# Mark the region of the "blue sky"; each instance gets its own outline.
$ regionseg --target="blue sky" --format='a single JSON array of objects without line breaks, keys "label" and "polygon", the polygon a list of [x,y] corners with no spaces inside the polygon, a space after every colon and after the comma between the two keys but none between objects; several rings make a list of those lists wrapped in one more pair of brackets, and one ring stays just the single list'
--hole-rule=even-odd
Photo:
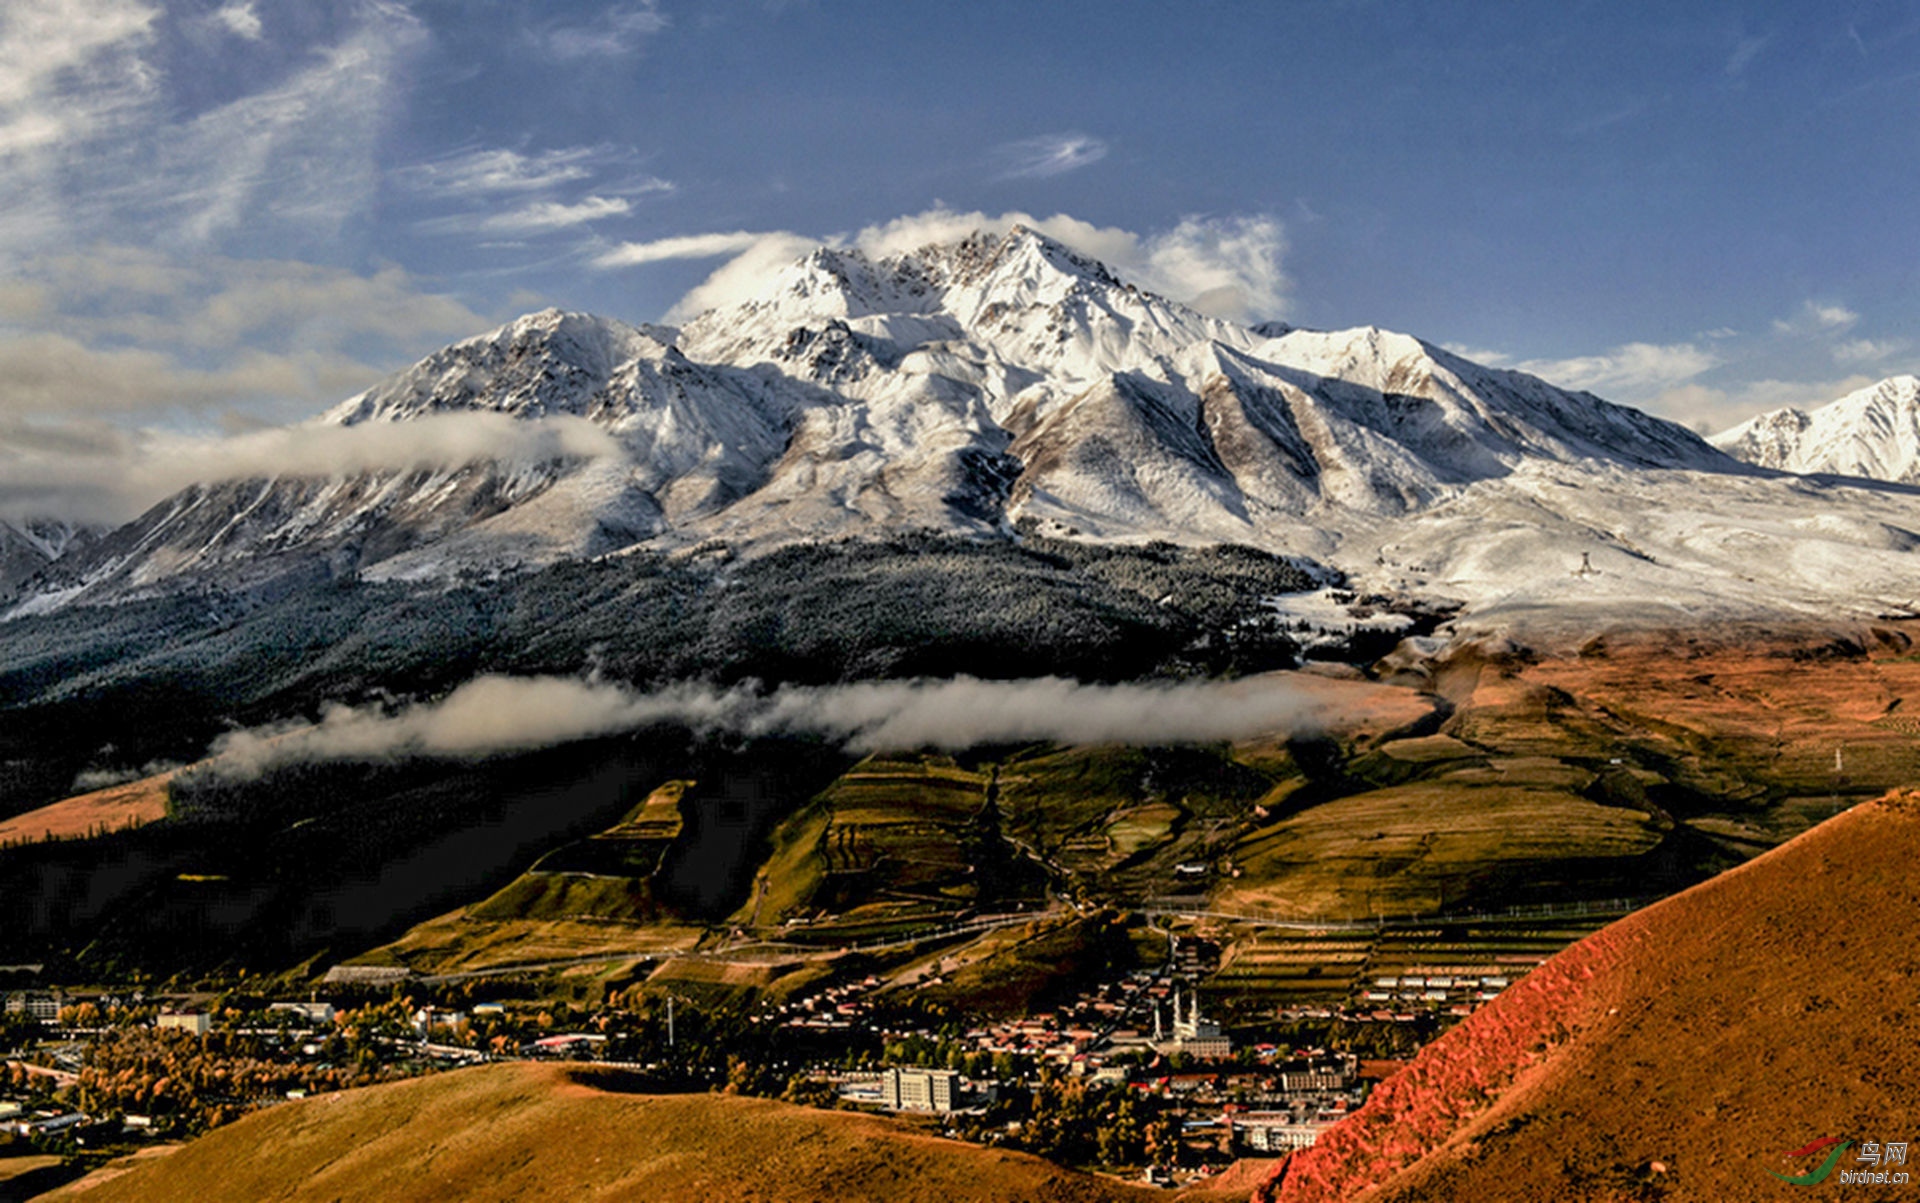
[{"label": "blue sky", "polygon": [[1015,213],[1045,218],[1156,287],[1222,312],[1320,327],[1381,324],[1714,430],[1764,407],[1814,403],[1920,363],[1920,2],[1552,4],[1295,0],[1285,3],[907,3],[638,0],[10,0],[0,8],[0,466],[71,439],[139,441],[299,418],[445,342],[548,303],[646,321],[747,287],[762,267],[818,239],[897,239]]}]

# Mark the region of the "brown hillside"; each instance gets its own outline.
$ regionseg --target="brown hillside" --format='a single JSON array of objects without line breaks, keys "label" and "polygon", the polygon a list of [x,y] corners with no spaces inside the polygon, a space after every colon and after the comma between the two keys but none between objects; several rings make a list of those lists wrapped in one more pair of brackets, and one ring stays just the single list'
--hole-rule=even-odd
[{"label": "brown hillside", "polygon": [[1273,1203],[1349,1200],[1722,1200],[1779,1198],[1790,1190],[1765,1172],[1805,1173],[1814,1166],[1779,1155],[1826,1136],[1920,1145],[1920,1141],[1920,795],[1899,795],[1858,806],[1748,864],[1629,917],[1565,951],[1428,1049],[1315,1146],[1292,1159],[1260,1194]]},{"label": "brown hillside", "polygon": [[440,1203],[447,1200],[645,1200],[649,1203],[709,1203],[713,1200],[809,1203],[820,1200],[958,1203],[973,1201],[1140,1201],[1165,1195],[1063,1170],[1033,1157],[931,1137],[879,1117],[808,1109],[766,1100],[716,1095],[639,1095],[600,1088],[613,1079],[587,1070],[510,1063],[281,1104],[201,1138],[174,1154],[80,1193],[69,1187],[46,1198],[82,1197],[90,1203],[218,1203],[229,1200],[379,1200],[383,1203]]},{"label": "brown hillside", "polygon": [[177,771],[168,772],[76,796],[0,821],[0,845],[89,836],[97,831],[116,831],[163,819],[167,812],[168,788]]}]

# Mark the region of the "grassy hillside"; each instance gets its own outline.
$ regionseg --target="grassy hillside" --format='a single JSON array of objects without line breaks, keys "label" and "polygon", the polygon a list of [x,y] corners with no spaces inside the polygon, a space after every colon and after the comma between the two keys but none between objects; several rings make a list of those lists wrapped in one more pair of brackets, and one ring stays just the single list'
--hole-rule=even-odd
[{"label": "grassy hillside", "polygon": [[1276,1203],[1329,1203],[1347,1199],[1479,1203],[1543,1199],[1706,1201],[1784,1197],[1770,1171],[1801,1175],[1817,1166],[1782,1154],[1824,1137],[1881,1142],[1910,1140],[1920,1108],[1920,1050],[1912,1036],[1920,1010],[1920,955],[1912,940],[1920,925],[1920,795],[1862,804],[1761,858],[1608,927],[1564,952],[1435,1044],[1377,1091],[1363,1109],[1290,1162],[1265,1196]]},{"label": "grassy hillside", "polygon": [[282,1104],[220,1129],[170,1155],[85,1191],[63,1189],[49,1199],[85,1198],[90,1203],[201,1203],[216,1199],[315,1201],[376,1198],[384,1203],[438,1203],[445,1200],[647,1200],[651,1203],[710,1203],[715,1200],[971,1203],[1087,1203],[1165,1198],[1164,1194],[1065,1171],[1033,1157],[938,1139],[878,1117],[807,1109],[766,1100],[718,1095],[655,1096],[621,1093],[618,1077],[513,1063]]}]

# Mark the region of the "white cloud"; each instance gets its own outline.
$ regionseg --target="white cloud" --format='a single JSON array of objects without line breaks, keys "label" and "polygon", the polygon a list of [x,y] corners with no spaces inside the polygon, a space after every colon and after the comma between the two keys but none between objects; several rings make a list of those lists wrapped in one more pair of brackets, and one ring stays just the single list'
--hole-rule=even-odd
[{"label": "white cloud", "polygon": [[1690,342],[1665,345],[1638,342],[1621,345],[1603,354],[1556,360],[1528,360],[1515,365],[1520,369],[1569,390],[1590,391],[1617,399],[1639,400],[1671,389],[1719,365],[1722,361],[1715,353]]},{"label": "white cloud", "polygon": [[736,256],[678,302],[668,314],[671,321],[752,298],[778,270],[820,245],[852,247],[876,258],[907,253],[929,245],[957,241],[974,232],[1003,234],[1018,224],[1034,229],[1112,268],[1121,277],[1212,315],[1243,321],[1283,316],[1288,308],[1287,281],[1281,263],[1287,245],[1279,221],[1264,215],[1218,218],[1188,217],[1171,230],[1145,235],[1115,227],[1100,227],[1063,213],[1043,218],[1019,211],[994,215],[937,208],[864,228],[854,234],[812,239],[786,231],[759,233],[744,231],[678,237],[618,246],[595,261],[602,268],[633,266],[668,259],[696,259],[728,254]]},{"label": "white cloud", "polygon": [[[397,267],[364,275],[302,263],[196,257],[187,263],[136,248],[104,247],[28,260],[17,279],[0,278],[0,307],[11,320],[0,332],[0,502],[11,515],[124,521],[166,492],[236,465],[295,464],[302,454],[329,454],[331,434],[261,435],[235,441],[121,427],[126,419],[165,424],[248,411],[306,409],[341,399],[385,375],[395,360],[484,327],[485,320],[451,298],[427,293]],[[351,436],[369,442],[392,440],[392,454],[425,454],[400,435],[373,432]]]},{"label": "white cloud", "polygon": [[533,41],[548,55],[563,60],[624,57],[637,51],[647,40],[665,30],[671,22],[659,11],[656,0],[643,0],[639,3],[616,4],[607,8],[593,21],[576,25],[552,24],[533,31]]},{"label": "white cloud", "polygon": [[1059,133],[1006,143],[994,150],[992,158],[1003,165],[1002,178],[1043,178],[1068,173],[1090,165],[1105,157],[1109,148],[1103,140],[1080,133]]},{"label": "white cloud", "polygon": [[629,173],[623,178],[596,180],[586,194],[563,200],[561,189],[595,180],[611,165],[630,159],[632,154],[607,147],[571,147],[529,155],[509,149],[472,150],[399,169],[391,176],[401,187],[420,194],[473,201],[518,199],[517,207],[452,213],[415,222],[414,229],[427,234],[502,237],[540,236],[632,213],[634,197],[675,191],[674,183],[649,175]]},{"label": "white cloud", "polygon": [[1844,365],[1863,365],[1882,361],[1906,349],[1910,344],[1905,340],[1872,340],[1863,338],[1839,343],[1832,348],[1832,356],[1835,362]]},{"label": "white cloud", "polygon": [[1210,742],[1318,730],[1333,719],[1336,708],[1321,694],[1304,691],[1284,679],[1256,677],[1240,681],[1139,685],[1091,685],[1054,677],[1015,681],[986,681],[962,677],[951,680],[889,682],[818,688],[784,688],[773,693],[764,712],[752,716],[746,725],[749,733],[794,731],[818,733],[843,740],[851,749],[864,752],[925,747],[960,749],[981,744],[1049,741],[1073,744]]},{"label": "white cloud", "polygon": [[[266,47],[266,31],[250,4],[233,4],[176,22],[186,41],[160,37],[160,7],[134,0],[15,0],[0,10],[0,258],[108,238],[182,246],[213,246],[230,232],[271,233],[282,244],[327,243],[350,217],[365,212],[375,192],[378,137],[398,111],[405,64],[425,39],[424,27],[398,4],[380,0],[341,1],[348,28],[338,39],[312,46]],[[285,62],[262,86],[210,108],[195,108],[200,90],[183,82],[186,72],[214,73],[214,64],[193,59],[165,62],[185,47],[198,56],[232,56],[236,67],[226,78],[258,78]]]},{"label": "white cloud", "polygon": [[263,25],[251,0],[246,2],[229,4],[216,11],[213,18],[234,35],[250,41],[259,41],[263,36]]},{"label": "white cloud", "polygon": [[1721,430],[1762,412],[1790,406],[1803,409],[1818,407],[1874,381],[1856,372],[1836,379],[1821,376],[1831,366],[1889,372],[1888,362],[1910,348],[1908,339],[1844,338],[1861,320],[1861,315],[1842,304],[1807,299],[1790,317],[1772,321],[1767,329],[1749,335],[1724,327],[1704,331],[1690,341],[1670,344],[1630,343],[1600,354],[1555,360],[1535,359],[1514,363],[1507,357],[1458,346],[1447,348],[1482,363],[1519,368],[1563,387],[1590,390],[1705,431]]},{"label": "white cloud", "polygon": [[1280,265],[1287,246],[1279,222],[1267,217],[1219,219],[1186,218],[1170,232],[1145,240],[1146,264],[1141,280],[1154,290],[1170,295],[1205,313],[1242,321],[1281,317],[1286,310],[1287,282]]},{"label": "white cloud", "polygon": [[1799,335],[1842,332],[1858,322],[1860,315],[1841,305],[1820,303],[1812,300],[1804,302],[1800,311],[1793,318],[1775,320],[1772,325],[1775,332],[1782,335]]}]

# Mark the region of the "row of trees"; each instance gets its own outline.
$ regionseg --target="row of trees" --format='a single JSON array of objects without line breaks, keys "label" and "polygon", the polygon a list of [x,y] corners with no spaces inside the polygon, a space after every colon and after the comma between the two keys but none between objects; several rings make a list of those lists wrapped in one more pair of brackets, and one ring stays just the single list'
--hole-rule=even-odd
[{"label": "row of trees", "polygon": [[216,1031],[203,1037],[175,1029],[125,1028],[106,1033],[89,1043],[77,1083],[70,1089],[69,1102],[94,1115],[137,1114],[152,1116],[158,1128],[194,1133],[228,1122],[253,1106],[285,1097],[291,1091],[322,1093],[408,1077],[406,1069],[384,1062],[362,1043],[360,1030],[342,1028],[340,1061],[299,1062],[263,1049],[253,1039]]}]

